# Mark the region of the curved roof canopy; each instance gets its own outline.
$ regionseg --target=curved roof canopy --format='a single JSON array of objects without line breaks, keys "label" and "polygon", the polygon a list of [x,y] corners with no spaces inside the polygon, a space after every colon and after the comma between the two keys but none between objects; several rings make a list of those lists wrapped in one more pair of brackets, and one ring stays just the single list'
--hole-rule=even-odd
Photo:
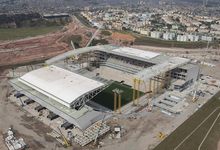
[{"label": "curved roof canopy", "polygon": [[30,72],[19,78],[19,81],[40,92],[44,94],[62,104],[70,108],[75,103],[79,100],[80,100],[90,93],[100,89],[106,86],[102,83],[91,79],[80,75],[61,68],[52,65],[50,66],[44,67]]}]

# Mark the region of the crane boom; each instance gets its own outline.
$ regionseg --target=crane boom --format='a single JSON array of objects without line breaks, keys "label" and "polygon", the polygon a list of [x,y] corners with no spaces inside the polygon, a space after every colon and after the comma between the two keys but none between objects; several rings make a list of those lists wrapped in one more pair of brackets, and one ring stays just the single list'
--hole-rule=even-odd
[{"label": "crane boom", "polygon": [[101,27],[99,27],[95,32],[85,47],[89,47],[91,43],[98,33]]}]

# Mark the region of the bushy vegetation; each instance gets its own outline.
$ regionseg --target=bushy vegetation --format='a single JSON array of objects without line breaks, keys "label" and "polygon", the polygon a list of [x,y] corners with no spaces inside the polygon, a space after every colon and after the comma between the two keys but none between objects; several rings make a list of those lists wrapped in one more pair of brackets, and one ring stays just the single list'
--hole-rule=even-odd
[{"label": "bushy vegetation", "polygon": [[82,40],[82,36],[80,35],[73,35],[67,38],[63,39],[63,43],[64,42],[70,45],[71,47],[71,41],[72,41],[75,47],[76,48],[80,48],[80,45]]},{"label": "bushy vegetation", "polygon": [[98,40],[94,39],[91,44],[91,46],[94,46],[100,44],[101,45],[105,45],[110,43],[105,39],[102,39]]},{"label": "bushy vegetation", "polygon": [[107,36],[111,36],[112,33],[110,31],[106,30],[102,30],[101,33],[102,35]]},{"label": "bushy vegetation", "polygon": [[27,14],[1,14],[0,17],[0,28],[16,28],[33,27],[40,27],[57,26],[62,26],[70,22],[71,20],[72,19],[67,17],[52,19],[46,19],[42,17],[39,13],[29,13]]},{"label": "bushy vegetation", "polygon": [[[197,42],[185,42],[173,41],[169,41],[157,39],[152,38],[148,37],[138,36],[140,37],[136,37],[134,44],[135,45],[146,45],[150,46],[167,47],[172,47],[189,48],[205,48],[207,46],[207,42],[201,42],[203,41]],[[211,44],[209,45],[214,47],[218,45],[218,43],[214,42],[216,43],[209,43]]]}]

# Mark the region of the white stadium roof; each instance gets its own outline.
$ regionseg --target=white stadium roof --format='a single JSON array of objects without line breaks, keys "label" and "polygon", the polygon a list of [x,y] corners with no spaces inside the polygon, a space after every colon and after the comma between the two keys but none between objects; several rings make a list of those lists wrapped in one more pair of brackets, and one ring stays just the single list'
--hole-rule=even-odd
[{"label": "white stadium roof", "polygon": [[[159,57],[162,56],[160,53],[158,53],[147,51],[142,50],[128,47],[121,47],[109,45],[99,45],[97,46],[85,47],[74,50],[72,50],[54,57],[46,61],[46,64],[52,64],[55,62],[62,60],[71,56],[76,56],[80,54],[86,53],[94,51],[99,51],[116,55],[118,55],[135,59],[143,61],[151,61],[159,56]],[[157,60],[158,62],[158,59]]]},{"label": "white stadium roof", "polygon": [[118,48],[113,50],[112,51],[128,55],[133,56],[134,56],[146,59],[150,59],[160,55],[159,53],[156,53],[148,51],[141,50],[133,48],[125,47],[120,47],[122,48]]},{"label": "white stadium roof", "polygon": [[80,97],[89,92],[102,87],[104,86],[104,84],[100,82],[91,79],[69,71],[52,65],[53,66],[49,66],[38,69],[30,72],[19,78],[19,81],[42,93],[62,104],[68,107],[71,107],[71,104],[75,101]]}]

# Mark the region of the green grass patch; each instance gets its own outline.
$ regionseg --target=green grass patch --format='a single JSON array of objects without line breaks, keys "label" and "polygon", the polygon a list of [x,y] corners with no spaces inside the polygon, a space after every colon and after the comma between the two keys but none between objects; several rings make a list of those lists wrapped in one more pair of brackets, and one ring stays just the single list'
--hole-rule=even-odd
[{"label": "green grass patch", "polygon": [[[123,90],[123,93],[121,94],[122,102],[122,106],[126,105],[127,104],[132,101],[133,95],[133,91],[132,87],[128,86],[129,85],[122,84],[118,82],[113,82],[110,86],[100,93],[95,97],[91,100],[93,101],[112,110],[114,109],[114,95],[112,91],[113,90],[117,88],[118,89]],[[142,95],[145,93],[141,92],[140,91],[140,95]]]},{"label": "green grass patch", "polygon": [[94,39],[91,44],[91,46],[94,46],[99,44],[104,45],[109,44],[109,43],[106,39],[102,39],[98,40]]},{"label": "green grass patch", "polygon": [[73,42],[79,43],[83,40],[82,39],[81,35],[72,35],[69,40],[71,40]]},{"label": "green grass patch", "polygon": [[30,37],[32,37],[45,34],[56,31],[62,28],[61,26],[51,26],[49,27],[36,27],[20,28],[16,28],[4,29],[0,29],[0,40],[13,40],[25,38]]},{"label": "green grass patch", "polygon": [[75,47],[76,48],[80,48],[80,44],[82,40],[82,36],[80,35],[72,35],[72,36],[64,38],[63,41],[64,42],[68,44],[70,47],[71,45],[71,41],[72,41]]},{"label": "green grass patch", "polygon": [[107,36],[111,36],[112,34],[110,31],[106,30],[102,30],[101,33],[102,35]]},{"label": "green grass patch", "polygon": [[[154,150],[172,150],[184,140],[201,122],[218,107],[220,107],[220,102],[219,98],[220,96],[220,92],[219,92],[201,108],[194,114],[181,125],[169,136],[157,146]],[[197,150],[204,137],[215,119],[220,111],[220,110],[217,110],[213,115],[192,134],[178,149],[179,150]],[[219,123],[220,125],[220,120],[219,118],[214,127],[211,131],[210,134],[205,141],[201,148],[201,150],[216,150],[217,148],[218,143],[220,139],[220,128]]]}]

